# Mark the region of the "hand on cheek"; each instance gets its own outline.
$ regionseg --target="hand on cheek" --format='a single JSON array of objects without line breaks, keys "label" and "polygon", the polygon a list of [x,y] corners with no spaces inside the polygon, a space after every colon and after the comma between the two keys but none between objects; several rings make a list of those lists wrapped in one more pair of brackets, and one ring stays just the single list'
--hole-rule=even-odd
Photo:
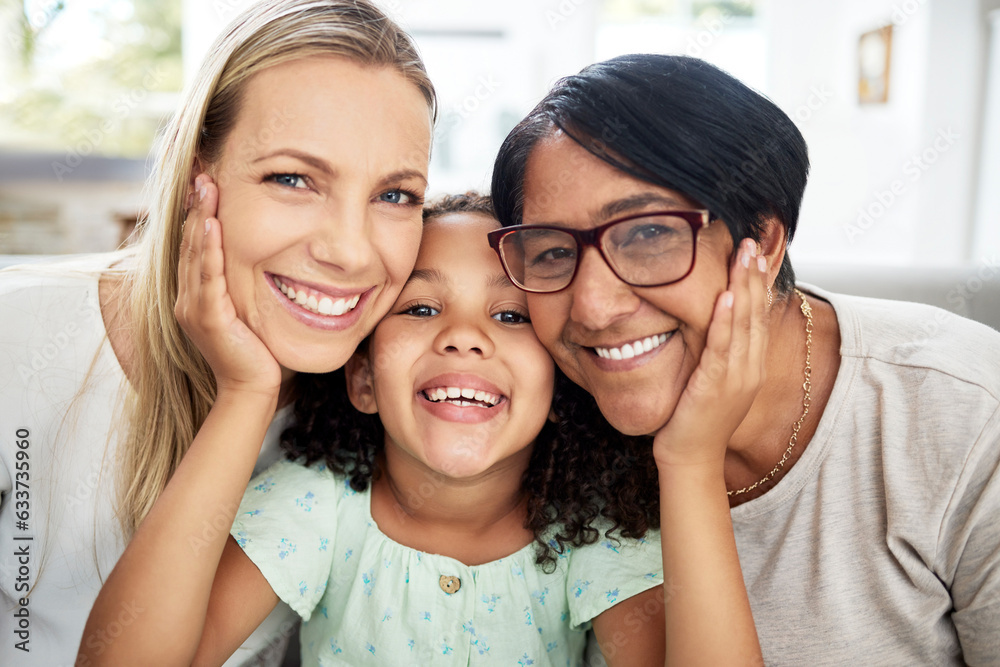
[{"label": "hand on cheek", "polygon": [[720,474],[729,440],[748,412],[764,380],[764,362],[768,333],[765,299],[766,263],[756,255],[756,244],[744,239],[730,268],[728,289],[717,297],[703,352],[698,365],[690,378],[671,418],[654,439],[654,457],[658,466],[717,466]]},{"label": "hand on cheek", "polygon": [[175,315],[181,327],[205,357],[215,374],[219,393],[235,390],[277,394],[281,379],[281,369],[265,346],[238,316],[228,290],[224,272],[224,260],[222,244],[222,226],[216,217],[218,204],[218,189],[206,174],[200,174],[195,182],[195,190],[184,226],[178,266],[178,296],[175,308]]}]

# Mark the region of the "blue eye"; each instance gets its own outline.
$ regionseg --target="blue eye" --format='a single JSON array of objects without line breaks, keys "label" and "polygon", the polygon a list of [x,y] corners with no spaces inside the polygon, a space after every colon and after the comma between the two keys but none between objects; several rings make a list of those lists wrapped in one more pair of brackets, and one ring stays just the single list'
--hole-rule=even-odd
[{"label": "blue eye", "polygon": [[530,319],[524,314],[515,310],[508,310],[499,312],[493,315],[493,319],[506,324],[519,324],[530,323]]},{"label": "blue eye", "polygon": [[381,193],[378,197],[379,201],[397,205],[422,205],[422,199],[417,194],[401,189],[394,189]]},{"label": "blue eye", "polygon": [[410,315],[416,317],[431,317],[440,313],[440,311],[430,306],[422,304],[415,304],[401,311],[401,314]]},{"label": "blue eye", "polygon": [[264,180],[273,182],[279,185],[297,189],[303,189],[307,187],[305,177],[301,175],[292,173],[275,173],[267,176]]}]

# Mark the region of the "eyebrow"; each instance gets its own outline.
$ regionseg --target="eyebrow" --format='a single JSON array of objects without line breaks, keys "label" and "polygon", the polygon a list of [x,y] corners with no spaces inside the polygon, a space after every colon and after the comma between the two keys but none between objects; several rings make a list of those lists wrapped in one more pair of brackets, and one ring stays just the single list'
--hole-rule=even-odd
[{"label": "eyebrow", "polygon": [[[435,283],[444,283],[448,282],[443,273],[436,269],[431,268],[429,269],[415,269],[408,278],[407,284],[416,281]],[[508,277],[501,272],[494,275],[487,280],[487,287],[492,288],[500,288],[513,287],[513,284]]]},{"label": "eyebrow", "polygon": [[598,222],[632,212],[646,207],[652,204],[656,204],[676,208],[688,209],[692,206],[688,203],[684,202],[677,198],[667,195],[649,192],[637,194],[610,202],[601,208],[596,216]]},{"label": "eyebrow", "polygon": [[[255,164],[261,161],[275,157],[284,156],[297,159],[328,175],[335,175],[336,171],[331,164],[321,158],[306,152],[289,148],[281,148],[257,158],[251,162]],[[380,184],[386,184],[414,178],[419,180],[426,185],[428,180],[423,173],[415,169],[403,169],[389,173],[380,179]]]},{"label": "eyebrow", "polygon": [[264,155],[252,161],[255,164],[261,161],[275,157],[284,156],[295,158],[327,174],[334,174],[334,169],[328,162],[318,157],[308,153],[294,149],[286,148],[282,148]]},{"label": "eyebrow", "polygon": [[413,169],[403,169],[388,174],[380,179],[380,183],[385,184],[402,181],[409,179],[416,179],[420,181],[426,186],[427,182],[426,175],[420,171]]}]

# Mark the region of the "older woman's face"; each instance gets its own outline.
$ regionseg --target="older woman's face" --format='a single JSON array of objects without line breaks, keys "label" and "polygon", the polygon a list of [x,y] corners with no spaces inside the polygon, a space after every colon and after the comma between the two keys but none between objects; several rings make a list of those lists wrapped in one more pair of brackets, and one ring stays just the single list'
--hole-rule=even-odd
[{"label": "older woman's face", "polygon": [[235,127],[227,138],[221,160],[209,170],[219,187],[218,217],[222,228],[226,283],[237,312],[284,368],[306,372],[326,372],[340,367],[393,304],[414,265],[422,229],[421,203],[425,188],[431,131],[427,104],[417,87],[391,68],[364,67],[342,58],[312,57],[271,67],[255,75],[247,84]]},{"label": "older woman's face", "polygon": [[[694,270],[682,281],[662,287],[638,288],[629,286],[616,277],[594,247],[584,250],[574,282],[564,291],[553,294],[530,294],[527,301],[535,332],[564,372],[595,397],[603,414],[615,428],[630,435],[656,432],[670,417],[687,382],[699,362],[717,296],[727,288],[729,263],[733,246],[729,231],[720,220],[699,233]],[[525,176],[523,220],[524,224],[549,224],[580,229],[593,228],[616,217],[658,209],[693,208],[697,205],[679,193],[635,179],[595,157],[560,132],[538,143],[529,157]],[[650,338],[666,336],[665,342],[629,359],[599,357],[596,348],[610,350]]]}]

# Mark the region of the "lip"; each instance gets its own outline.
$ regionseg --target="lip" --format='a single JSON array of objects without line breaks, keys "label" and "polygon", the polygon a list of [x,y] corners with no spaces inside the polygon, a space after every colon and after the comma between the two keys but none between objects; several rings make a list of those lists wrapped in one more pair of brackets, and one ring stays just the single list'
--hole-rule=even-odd
[{"label": "lip", "polygon": [[[585,356],[590,362],[599,369],[606,372],[627,372],[645,366],[656,358],[663,350],[667,348],[676,337],[677,329],[667,332],[667,340],[644,354],[628,359],[616,360],[608,359],[598,356],[593,346],[580,346],[579,350],[585,350]],[[603,344],[599,347],[613,348],[620,347],[630,341],[622,341],[616,344]],[[638,336],[636,340],[643,338]]]},{"label": "lip", "polygon": [[323,294],[329,296],[333,299],[339,299],[348,297],[352,297],[359,294],[359,290],[355,289],[338,288],[311,282],[299,280],[282,274],[264,273],[273,284],[274,277],[284,283],[304,286],[310,289]]},{"label": "lip", "polygon": [[[374,292],[374,286],[362,292],[358,303],[354,309],[340,316],[322,315],[310,311],[292,302],[279,290],[274,281],[275,276],[282,281],[284,276],[265,272],[265,280],[279,302],[291,316],[309,327],[325,331],[341,331],[349,328],[357,324],[363,311]],[[341,298],[357,295],[357,291],[330,288],[316,285],[305,282],[288,279],[294,282],[316,290],[335,298]]]},{"label": "lip", "polygon": [[[417,403],[433,416],[446,421],[461,423],[482,423],[492,420],[508,409],[509,403],[509,396],[493,383],[475,374],[463,373],[445,373],[434,377],[420,384],[415,393]],[[425,389],[448,386],[476,389],[501,396],[501,401],[492,407],[460,407],[444,402],[433,402],[424,397]]]}]

